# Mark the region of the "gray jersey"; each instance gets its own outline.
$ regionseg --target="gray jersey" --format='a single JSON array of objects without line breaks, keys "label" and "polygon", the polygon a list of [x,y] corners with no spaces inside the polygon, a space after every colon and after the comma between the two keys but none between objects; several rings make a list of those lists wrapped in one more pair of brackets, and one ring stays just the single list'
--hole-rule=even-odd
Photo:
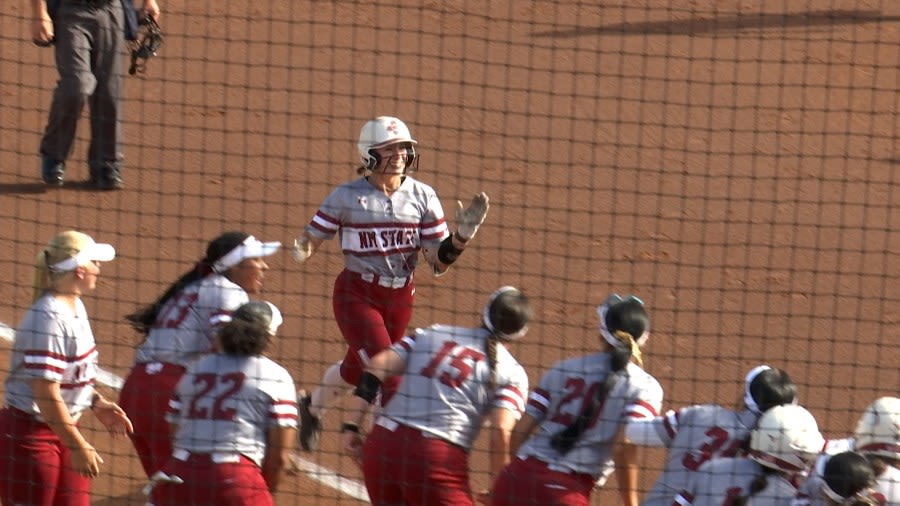
[{"label": "gray jersey", "polygon": [[900,506],[900,469],[889,465],[882,474],[876,477],[875,493],[878,495],[882,505],[893,506]]},{"label": "gray jersey", "polygon": [[645,506],[670,506],[673,495],[684,488],[690,475],[706,462],[714,458],[736,456],[748,438],[758,419],[758,415],[748,410],[738,412],[716,405],[709,404],[689,406],[676,411],[670,410],[664,415],[654,419],[653,424],[660,439],[668,449],[665,466],[652,488],[641,504]]},{"label": "gray jersey", "polygon": [[548,464],[549,468],[556,471],[588,474],[598,478],[608,475],[613,468],[612,454],[613,442],[619,431],[629,420],[655,417],[662,405],[663,391],[657,380],[635,364],[629,363],[623,375],[609,393],[598,416],[568,453],[562,455],[550,445],[553,435],[569,426],[581,411],[585,399],[592,395],[608,376],[610,369],[610,356],[606,352],[560,361],[543,376],[538,387],[532,391],[525,411],[539,422],[536,432],[523,444],[518,453],[519,458],[535,457]]},{"label": "gray jersey", "polygon": [[211,351],[216,334],[223,324],[230,320],[231,313],[250,299],[244,289],[221,274],[211,274],[198,281],[187,286],[167,301],[159,313],[153,327],[137,351],[135,363],[161,362],[180,365],[185,367],[201,356]]},{"label": "gray jersey", "polygon": [[435,255],[441,241],[450,235],[442,207],[435,191],[428,185],[406,176],[397,191],[389,196],[369,183],[368,179],[362,178],[338,186],[324,201],[306,229],[312,237],[327,240],[339,233],[346,268],[357,273],[370,273],[381,276],[400,278],[412,276],[417,264],[419,251],[424,248]]},{"label": "gray jersey", "polygon": [[266,357],[241,357],[218,353],[203,358],[192,365],[178,383],[166,417],[169,422],[178,424],[173,447],[195,453],[225,452],[242,454],[260,465],[265,454],[268,430],[274,426],[297,427],[298,412],[295,385],[289,373],[282,367]]},{"label": "gray jersey", "polygon": [[41,418],[30,384],[32,379],[40,378],[60,385],[60,394],[70,415],[76,418],[90,406],[93,393],[93,385],[97,372],[96,364],[98,356],[95,341],[83,303],[78,298],[74,313],[68,306],[46,292],[32,304],[20,323],[10,357],[10,371],[5,382],[5,404]]},{"label": "gray jersey", "polygon": [[696,471],[690,474],[687,483],[681,492],[674,495],[674,503],[671,498],[669,504],[685,506],[689,505],[698,506],[721,506],[739,498],[748,496],[750,492],[750,486],[757,478],[763,474],[763,467],[754,461],[743,457],[734,458],[717,458],[706,462]]},{"label": "gray jersey", "polygon": [[517,420],[523,411],[528,390],[527,373],[501,343],[497,345],[495,387],[490,391],[491,371],[487,358],[486,341],[489,334],[487,329],[434,325],[425,329],[417,329],[413,335],[405,337],[392,347],[407,364],[401,385],[382,413],[384,417],[431,434],[465,448],[470,448],[481,426],[482,417],[493,407],[514,411]]}]

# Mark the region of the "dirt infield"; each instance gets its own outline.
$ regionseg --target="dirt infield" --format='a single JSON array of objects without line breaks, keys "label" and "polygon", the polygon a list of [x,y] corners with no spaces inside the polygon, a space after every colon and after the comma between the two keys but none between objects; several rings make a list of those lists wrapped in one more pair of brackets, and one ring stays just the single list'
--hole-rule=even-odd
[{"label": "dirt infield", "polygon": [[[481,190],[491,195],[491,214],[475,242],[448,275],[435,280],[420,268],[413,325],[446,322],[471,323],[486,294],[501,284],[519,285],[534,299],[539,318],[525,341],[511,348],[535,382],[555,360],[596,349],[594,306],[612,291],[638,294],[648,302],[655,326],[645,362],[666,390],[666,407],[702,402],[735,403],[744,371],[763,360],[787,369],[801,387],[802,402],[816,415],[825,434],[838,437],[850,431],[860,410],[876,396],[900,393],[897,344],[900,333],[900,127],[897,122],[900,45],[900,2],[840,0],[650,0],[635,2],[293,2],[258,1],[196,2],[162,1],[165,44],[143,78],[127,77],[125,190],[95,193],[76,183],[48,191],[39,181],[37,148],[56,75],[51,52],[29,44],[27,2],[13,2],[0,17],[0,109],[3,133],[0,139],[0,264],[9,281],[0,290],[0,321],[15,326],[30,301],[31,258],[59,229],[78,228],[116,246],[119,258],[105,267],[98,291],[87,300],[104,367],[125,376],[137,339],[122,316],[152,299],[202,255],[206,241],[223,230],[243,229],[265,240],[292,241],[333,185],[354,177],[355,139],[364,120],[383,113],[406,119],[422,153],[419,178],[435,187],[447,208]],[[286,314],[280,340],[271,355],[293,372],[298,386],[312,387],[328,364],[342,356],[343,345],[330,311],[331,282],[343,264],[333,242],[301,268],[285,252],[272,258],[264,292]],[[104,473],[94,484],[95,505],[143,504],[144,477],[129,445],[92,432],[90,439],[105,457]],[[277,504],[352,504],[358,501],[302,475],[285,480]],[[322,451],[306,458],[345,477],[360,478],[353,464],[339,454],[336,433],[340,415],[331,413]],[[86,179],[87,121],[82,123],[67,179]],[[648,489],[656,474],[659,454],[646,451],[641,486]],[[475,487],[487,484],[482,446],[472,454]],[[614,480],[595,496],[594,504],[616,504]]]}]

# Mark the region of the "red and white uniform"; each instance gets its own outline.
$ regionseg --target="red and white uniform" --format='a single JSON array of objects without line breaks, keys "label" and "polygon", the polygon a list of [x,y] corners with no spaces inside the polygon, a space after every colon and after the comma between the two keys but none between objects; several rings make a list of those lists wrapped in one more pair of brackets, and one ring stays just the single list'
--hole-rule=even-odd
[{"label": "red and white uniform", "polygon": [[664,415],[656,418],[651,422],[660,440],[668,450],[665,467],[650,491],[642,501],[642,506],[671,506],[673,496],[685,488],[691,474],[696,471],[706,462],[716,458],[737,456],[759,419],[758,414],[748,409],[738,412],[713,404],[687,406],[678,410],[670,410]]},{"label": "red and white uniform", "polygon": [[489,389],[492,375],[486,349],[487,329],[434,325],[404,338],[392,348],[407,362],[401,385],[377,420],[363,447],[363,470],[368,491],[373,504],[404,504],[408,505],[439,504],[465,505],[472,503],[468,472],[468,453],[487,413],[492,409],[509,409],[519,417],[523,411],[528,388],[528,375],[502,344],[497,343],[494,390]]},{"label": "red and white uniform", "polygon": [[298,416],[295,384],[287,370],[264,356],[246,357],[217,353],[203,358],[190,367],[178,384],[165,418],[177,425],[172,456],[162,469],[166,474],[183,479],[183,484],[161,483],[153,488],[153,501],[157,506],[192,504],[272,505],[272,499],[260,469],[265,455],[269,429],[276,426],[296,428]]},{"label": "red and white uniform", "polygon": [[[399,188],[389,196],[362,178],[338,186],[324,201],[306,229],[310,236],[325,241],[339,234],[345,267],[335,281],[333,295],[333,310],[338,325],[349,347],[341,367],[341,377],[353,386],[357,384],[368,359],[403,338],[411,318],[415,288],[413,277],[421,249],[425,250],[428,261],[433,264],[441,241],[450,235],[442,207],[433,188],[406,175]],[[383,387],[386,399],[396,387],[396,380],[389,380]]]},{"label": "red and white uniform", "polygon": [[172,451],[168,427],[164,415],[175,387],[188,365],[212,350],[215,336],[223,324],[228,322],[233,311],[249,300],[245,290],[221,274],[211,274],[187,286],[179,293],[169,299],[160,311],[154,326],[136,352],[135,364],[127,377],[120,395],[120,406],[126,411],[134,426],[132,440],[146,474],[150,477],[168,458]]},{"label": "red and white uniform", "polygon": [[54,505],[61,504],[81,506],[89,504],[90,479],[80,475],[72,468],[70,451],[43,421],[29,384],[32,380],[38,378],[59,384],[62,398],[70,415],[77,421],[85,410],[89,409],[94,391],[93,385],[97,370],[97,351],[94,338],[84,306],[80,300],[76,300],[75,312],[48,293],[39,298],[29,309],[19,326],[10,359],[10,372],[5,383],[5,406],[0,415],[0,500],[4,504]]},{"label": "red and white uniform", "polygon": [[683,489],[669,500],[669,504],[676,506],[719,506],[735,504],[736,499],[748,498],[748,504],[759,506],[783,506],[789,504],[796,492],[796,482],[774,473],[765,476],[765,486],[762,490],[751,492],[751,485],[762,477],[766,472],[763,466],[751,459],[742,457],[717,458],[707,461],[694,472],[690,473]]},{"label": "red and white uniform", "polygon": [[520,447],[517,457],[501,473],[494,487],[493,502],[494,506],[526,504],[588,504],[590,494],[595,485],[602,485],[614,468],[612,453],[614,439],[628,421],[655,417],[660,409],[663,398],[663,390],[658,381],[637,365],[629,363],[619,380],[609,393],[598,415],[569,452],[562,455],[550,445],[552,437],[570,425],[581,411],[585,399],[594,395],[595,389],[602,385],[610,371],[610,356],[606,352],[560,361],[543,376],[538,387],[531,392],[526,412],[540,423],[534,434]]},{"label": "red and white uniform", "polygon": [[[821,475],[827,463],[831,456],[847,451],[854,451],[856,445],[853,437],[840,439],[829,440],[824,451],[817,459],[814,468],[808,479],[801,484],[792,506],[827,506],[827,499],[822,491],[823,479]],[[900,469],[889,466],[881,475],[877,476],[872,497],[876,504],[884,506],[900,506]]]}]

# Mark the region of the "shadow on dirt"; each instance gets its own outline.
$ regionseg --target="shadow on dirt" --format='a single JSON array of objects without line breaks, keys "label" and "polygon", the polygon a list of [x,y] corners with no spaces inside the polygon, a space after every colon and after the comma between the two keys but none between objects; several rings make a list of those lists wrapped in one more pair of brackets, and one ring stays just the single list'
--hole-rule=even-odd
[{"label": "shadow on dirt", "polygon": [[608,34],[642,35],[649,34],[688,35],[713,35],[746,31],[755,31],[771,29],[809,28],[841,25],[892,22],[900,21],[900,16],[883,16],[880,11],[870,10],[823,10],[791,13],[758,13],[699,16],[681,20],[673,20],[619,23],[599,26],[537,32],[532,33],[538,37],[556,37],[561,38]]}]

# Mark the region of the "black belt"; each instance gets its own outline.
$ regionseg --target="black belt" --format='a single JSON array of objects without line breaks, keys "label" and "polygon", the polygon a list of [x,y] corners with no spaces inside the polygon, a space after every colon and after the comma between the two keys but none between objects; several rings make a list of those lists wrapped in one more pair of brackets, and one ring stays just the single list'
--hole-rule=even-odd
[{"label": "black belt", "polygon": [[100,7],[105,6],[110,4],[115,0],[63,0],[62,3],[70,5],[89,7]]}]

